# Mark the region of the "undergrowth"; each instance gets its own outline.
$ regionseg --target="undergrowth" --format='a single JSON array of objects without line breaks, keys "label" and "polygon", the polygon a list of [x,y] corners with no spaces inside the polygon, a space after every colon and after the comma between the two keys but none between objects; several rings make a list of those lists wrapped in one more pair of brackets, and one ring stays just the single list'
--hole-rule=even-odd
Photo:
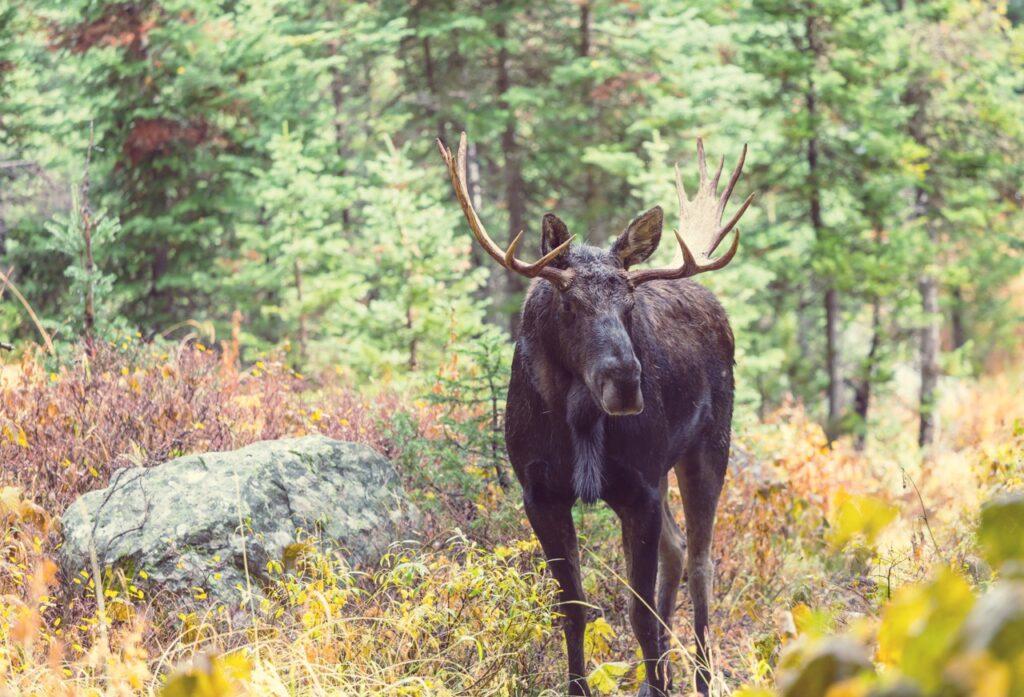
[{"label": "undergrowth", "polygon": [[[0,693],[49,695],[350,694],[559,694],[564,677],[554,586],[493,443],[495,412],[487,395],[487,365],[451,362],[422,393],[362,395],[333,377],[298,375],[277,355],[242,369],[229,350],[213,351],[193,343],[152,346],[127,338],[78,353],[73,361],[57,367],[30,353],[0,372],[0,477]],[[766,694],[791,684],[838,634],[892,676],[906,670],[901,649],[911,639],[878,639],[900,607],[923,606],[947,592],[975,598],[992,582],[993,566],[978,550],[973,531],[983,501],[1021,486],[1024,437],[1010,373],[954,386],[944,410],[944,443],[924,459],[902,442],[874,443],[863,453],[844,440],[831,444],[798,405],[790,405],[736,434],[733,460],[718,519],[714,550],[717,561],[712,643],[715,693]],[[424,518],[416,541],[396,548],[375,568],[353,569],[323,544],[304,547],[279,564],[264,595],[240,601],[241,614],[174,602],[140,580],[105,572],[99,577],[60,578],[52,559],[60,539],[57,518],[76,495],[104,485],[121,466],[152,465],[181,454],[235,448],[254,441],[311,433],[364,442],[392,457]],[[582,538],[584,585],[591,605],[587,639],[592,688],[601,694],[632,690],[643,676],[625,612],[626,594],[615,516],[597,506],[576,511]],[[682,593],[672,646],[678,685],[694,670],[688,602]],[[858,676],[858,690],[834,694],[865,694],[877,684]],[[682,521],[678,492],[671,488],[670,499]]]}]

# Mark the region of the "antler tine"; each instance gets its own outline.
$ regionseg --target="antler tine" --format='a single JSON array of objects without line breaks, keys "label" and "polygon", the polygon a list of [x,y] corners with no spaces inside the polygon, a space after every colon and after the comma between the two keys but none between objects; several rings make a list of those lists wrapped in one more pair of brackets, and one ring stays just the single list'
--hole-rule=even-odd
[{"label": "antler tine", "polygon": [[675,184],[677,196],[678,206],[680,213],[684,210],[687,202],[687,197],[678,161],[674,166],[675,180]]},{"label": "antler tine", "polygon": [[724,165],[724,155],[720,158],[720,162],[718,166],[715,174],[711,182],[711,187],[712,192],[717,192],[717,188]]},{"label": "antler tine", "polygon": [[461,135],[456,157],[440,137],[436,140],[437,146],[447,166],[454,192],[466,218],[473,236],[489,255],[497,261],[503,264],[503,255],[498,247],[486,232],[472,205],[466,182],[466,162],[465,157],[466,141],[465,134]]},{"label": "antler tine", "polygon": [[698,162],[700,181],[700,186],[703,186],[707,181],[708,177],[706,157],[702,138],[698,136],[697,140]]},{"label": "antler tine", "polygon": [[437,138],[437,146],[448,169],[454,191],[475,239],[493,259],[509,270],[531,278],[539,276],[563,288],[568,285],[572,275],[570,271],[549,267],[548,265],[568,248],[573,238],[571,238],[535,262],[526,264],[514,256],[524,232],[519,232],[506,250],[502,250],[488,234],[474,208],[468,192],[466,155],[467,149],[467,137],[464,131],[460,137],[457,155],[453,157],[451,150],[446,146],[441,138]]},{"label": "antler tine", "polygon": [[[741,151],[741,154],[736,166],[731,175],[728,183],[719,201],[718,211],[720,216],[723,213],[726,205],[742,172],[747,152],[747,144],[745,143]],[[745,210],[748,203],[745,203],[740,210]],[[736,224],[734,219],[733,224]]]},{"label": "antler tine", "polygon": [[[728,251],[716,260],[700,267],[700,272],[717,270],[723,268],[730,263],[737,251],[740,239],[740,232],[738,228]],[[719,237],[719,243],[724,236],[728,231]],[[752,199],[753,195],[749,198]]]},{"label": "antler tine", "polygon": [[[713,248],[717,248],[725,236],[736,224],[745,212],[754,199],[756,194],[751,192],[733,216],[729,220],[726,225],[721,228],[714,241]],[[724,204],[719,208],[724,209]]]}]

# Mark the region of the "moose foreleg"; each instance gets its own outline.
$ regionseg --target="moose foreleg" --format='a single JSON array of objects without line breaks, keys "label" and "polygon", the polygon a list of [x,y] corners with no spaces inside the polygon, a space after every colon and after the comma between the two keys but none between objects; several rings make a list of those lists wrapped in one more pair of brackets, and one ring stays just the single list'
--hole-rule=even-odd
[{"label": "moose foreleg", "polygon": [[568,659],[569,695],[589,697],[590,693],[586,679],[584,649],[584,634],[586,626],[586,610],[584,604],[584,594],[580,578],[578,545],[577,536],[571,514],[571,502],[540,500],[528,493],[524,496],[524,508],[533,529],[545,553],[550,571],[561,587],[559,609],[563,616],[563,625]]},{"label": "moose foreleg", "polygon": [[658,570],[659,546],[662,518],[661,502],[656,489],[629,505],[615,508],[622,524],[623,545],[629,569],[629,580],[631,588],[629,603],[629,614],[634,633],[641,648],[645,665],[646,679],[638,694],[644,697],[660,697],[665,694],[666,664],[661,663],[661,622],[657,614],[655,592]]}]

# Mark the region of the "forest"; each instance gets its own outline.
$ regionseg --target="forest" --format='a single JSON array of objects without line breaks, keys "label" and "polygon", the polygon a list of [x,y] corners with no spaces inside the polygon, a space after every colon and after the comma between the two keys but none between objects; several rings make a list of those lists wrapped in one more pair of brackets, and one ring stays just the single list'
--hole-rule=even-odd
[{"label": "forest", "polygon": [[[795,697],[1024,696],[1024,3],[1020,0],[334,0],[0,0],[0,695],[524,695],[657,693]],[[714,530],[710,629],[695,649],[692,596],[683,589],[664,622],[657,668],[635,638],[637,591],[623,553],[617,508],[576,504],[585,671],[566,683],[566,639],[574,630],[556,557],[543,550],[505,425],[515,342],[528,334],[530,281],[474,240],[436,141],[458,151],[463,131],[467,200],[498,245],[528,262],[541,258],[564,228],[574,244],[616,249],[654,205],[668,218],[641,259],[644,269],[688,264],[674,169],[692,195],[702,166],[743,167],[724,218],[755,196],[736,226],[738,247],[728,266],[695,279],[724,306],[735,342],[731,448]],[[283,493],[288,514],[342,499],[371,517],[344,534],[317,512],[302,531],[259,509]],[[214,509],[225,502],[216,526],[113,554],[164,518],[170,535]],[[151,479],[152,508],[103,513],[132,472]],[[368,468],[357,482],[302,470],[340,453]],[[234,451],[274,472],[264,500],[240,481]],[[661,496],[685,530],[686,483],[671,474]],[[380,475],[396,504],[369,501]],[[673,676],[671,690],[651,677],[665,663]],[[210,478],[192,481],[197,456]],[[98,537],[122,525],[101,550]]]}]

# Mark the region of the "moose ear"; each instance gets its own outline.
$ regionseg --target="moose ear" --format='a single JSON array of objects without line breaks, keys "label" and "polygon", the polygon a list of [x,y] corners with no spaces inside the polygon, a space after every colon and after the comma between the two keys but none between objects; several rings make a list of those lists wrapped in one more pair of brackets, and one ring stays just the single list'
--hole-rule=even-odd
[{"label": "moose ear", "polygon": [[656,206],[633,219],[612,246],[612,253],[620,259],[624,268],[628,269],[632,265],[645,261],[656,249],[660,241],[663,225],[663,212],[660,206]]},{"label": "moose ear", "polygon": [[[542,255],[545,255],[565,242],[570,239],[569,231],[565,223],[555,215],[551,213],[547,213],[543,216],[542,225]],[[564,252],[561,256],[551,262],[551,266],[561,268],[565,267],[565,256]]]}]

